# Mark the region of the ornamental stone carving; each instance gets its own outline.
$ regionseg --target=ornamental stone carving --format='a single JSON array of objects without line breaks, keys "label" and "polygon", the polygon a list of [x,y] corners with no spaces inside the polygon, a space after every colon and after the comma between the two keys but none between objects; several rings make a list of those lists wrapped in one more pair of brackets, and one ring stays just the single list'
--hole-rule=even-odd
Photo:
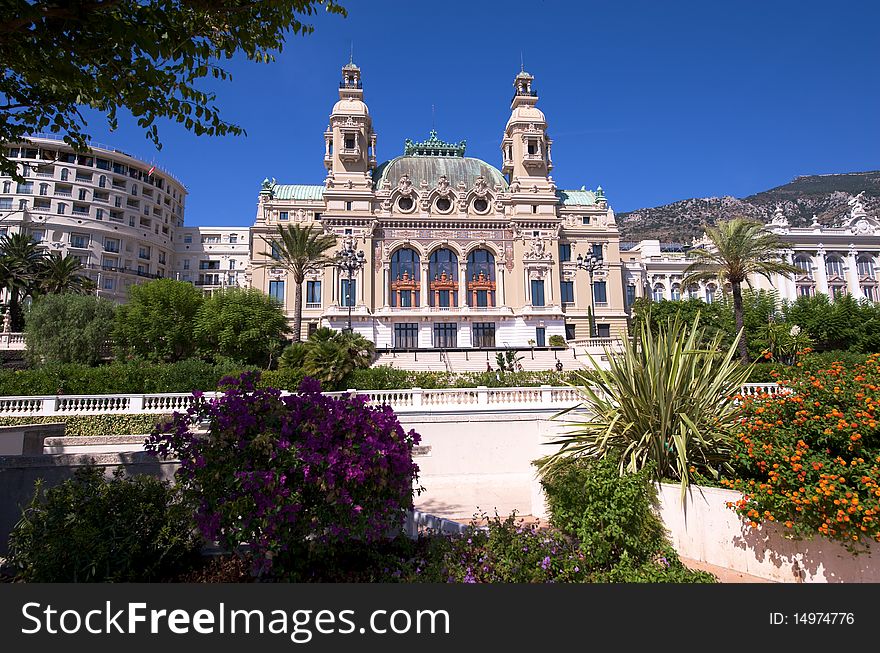
[{"label": "ornamental stone carving", "polygon": [[483,197],[488,193],[488,184],[482,175],[476,178],[473,189],[474,193],[478,196]]},{"label": "ornamental stone carving", "polygon": [[398,190],[401,195],[406,196],[410,196],[414,191],[412,182],[409,177],[409,176],[405,174],[399,179],[398,186]]}]

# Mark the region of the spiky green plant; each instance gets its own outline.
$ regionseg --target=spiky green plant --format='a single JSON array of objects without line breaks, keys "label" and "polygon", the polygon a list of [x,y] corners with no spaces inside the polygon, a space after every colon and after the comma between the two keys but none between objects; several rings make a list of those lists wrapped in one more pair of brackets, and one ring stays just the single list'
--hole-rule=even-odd
[{"label": "spiky green plant", "polygon": [[623,340],[622,352],[606,351],[609,369],[603,369],[590,357],[593,368],[575,374],[581,403],[558,414],[556,419],[570,414],[567,432],[548,443],[559,447],[555,452],[537,461],[541,475],[551,474],[557,463],[569,456],[604,457],[611,454],[619,456],[620,474],[642,470],[652,462],[656,480],[673,479],[680,481],[683,501],[690,482],[695,475],[716,477],[730,470],[730,429],[740,416],[740,408],[735,398],[753,368],[737,361],[737,345],[741,331],[729,348],[721,349],[722,334],[708,335],[699,322],[699,313],[690,325],[675,315],[654,335],[644,322],[636,340]]}]

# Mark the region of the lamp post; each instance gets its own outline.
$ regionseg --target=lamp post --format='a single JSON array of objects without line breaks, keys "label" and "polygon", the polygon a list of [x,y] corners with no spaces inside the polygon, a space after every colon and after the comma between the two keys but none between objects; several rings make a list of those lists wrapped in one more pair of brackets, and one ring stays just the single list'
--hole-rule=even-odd
[{"label": "lamp post", "polygon": [[[597,337],[595,327],[594,289],[594,272],[602,267],[603,263],[603,258],[592,253],[586,257],[581,254],[579,254],[576,260],[576,267],[587,271],[589,275],[590,293],[590,337],[593,338]],[[591,245],[591,252],[594,251]]]},{"label": "lamp post", "polygon": [[352,304],[354,299],[351,295],[352,291],[352,284],[355,274],[364,267],[365,261],[364,251],[355,249],[354,240],[350,238],[345,240],[343,247],[337,254],[337,259],[336,266],[347,275],[348,283],[345,299],[348,309],[348,319],[346,331],[352,332]]}]

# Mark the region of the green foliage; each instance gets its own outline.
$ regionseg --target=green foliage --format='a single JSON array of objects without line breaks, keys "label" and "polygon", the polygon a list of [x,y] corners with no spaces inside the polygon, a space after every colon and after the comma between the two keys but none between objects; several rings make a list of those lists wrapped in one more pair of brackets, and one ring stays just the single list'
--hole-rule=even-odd
[{"label": "green foliage", "polygon": [[40,292],[53,294],[66,293],[74,293],[83,294],[95,290],[96,286],[95,281],[79,273],[84,269],[79,259],[72,255],[62,256],[58,253],[51,253],[42,260],[38,273],[38,283]]},{"label": "green foliage", "polygon": [[168,484],[144,475],[125,478],[120,469],[111,480],[105,480],[102,468],[88,467],[76,470],[75,477],[47,490],[39,480],[34,497],[10,535],[8,563],[15,572],[17,580],[29,582],[145,582],[159,579],[184,567],[197,553],[200,543],[193,533],[190,508],[183,504]]},{"label": "green foliage", "polygon": [[[219,0],[208,2],[149,0],[120,0],[112,2],[61,3],[45,0],[4,3],[0,27],[0,56],[6,72],[0,79],[0,94],[6,102],[0,110],[0,142],[15,142],[34,132],[65,133],[65,141],[84,151],[87,145],[86,122],[80,110],[83,105],[106,114],[111,130],[116,129],[119,109],[127,109],[157,148],[161,147],[157,122],[166,118],[199,135],[221,136],[244,134],[242,127],[222,120],[215,103],[214,81],[231,79],[231,74],[219,64],[241,54],[255,62],[271,63],[284,44],[287,34],[308,34],[314,29],[300,20],[322,6],[330,13],[345,15],[345,10],[334,0],[288,0],[268,3]],[[0,156],[0,174],[18,174],[5,149]]]},{"label": "green foliage", "polygon": [[621,474],[619,461],[612,455],[599,459],[569,458],[542,475],[541,482],[546,494],[552,525],[579,539],[583,550],[593,564],[605,568],[615,565],[625,556],[638,565],[652,560],[666,544],[664,526],[655,511],[657,507],[657,491],[652,482],[653,474],[650,463],[637,472]]},{"label": "green foliage", "polygon": [[828,295],[819,294],[812,297],[800,297],[795,301],[783,305],[782,311],[787,322],[800,326],[815,343],[816,348],[821,351],[834,350],[846,350],[865,354],[880,352],[880,305],[864,300],[858,301],[848,294],[838,297],[831,301]]},{"label": "green foliage", "polygon": [[[6,310],[11,313],[11,330],[21,332],[24,322],[21,303],[24,298],[38,294],[38,276],[45,254],[28,233],[21,231],[0,237],[0,287],[7,292],[7,302]],[[0,156],[5,156],[5,150]]]},{"label": "green foliage", "polygon": [[[514,350],[509,349],[502,352],[496,352],[496,363],[500,372],[516,372],[520,362],[524,357],[523,355],[519,354]],[[533,340],[529,342],[533,345]]]},{"label": "green foliage", "polygon": [[325,389],[343,389],[344,381],[356,370],[369,368],[376,354],[374,344],[363,336],[354,332],[341,332],[321,326],[304,342],[297,342],[285,349],[279,362],[279,369],[284,370],[300,369],[307,375],[319,380]]},{"label": "green foliage", "polygon": [[101,351],[110,338],[116,306],[112,301],[92,296],[69,294],[51,294],[40,298],[30,307],[25,316],[25,331],[29,358],[48,363],[80,363],[90,365],[96,364],[101,359]]},{"label": "green foliage", "polygon": [[118,356],[124,358],[136,357],[155,362],[173,362],[187,358],[195,352],[196,342],[194,331],[194,320],[203,302],[203,294],[191,283],[169,279],[158,279],[143,284],[131,285],[128,302],[119,307],[116,314],[113,336]]},{"label": "green foliage", "polygon": [[168,417],[158,414],[140,414],[136,415],[122,414],[103,414],[101,415],[73,415],[22,417],[0,417],[0,426],[14,426],[26,424],[65,423],[65,436],[96,436],[149,434],[157,424]]},{"label": "green foliage", "polygon": [[550,335],[548,342],[550,347],[567,347],[567,342],[564,336],[558,334]]},{"label": "green foliage", "polygon": [[200,355],[209,358],[225,358],[247,364],[264,366],[268,364],[272,344],[281,340],[288,330],[285,312],[273,299],[257,289],[230,288],[214,293],[203,301],[196,314],[193,327]]},{"label": "green foliage", "polygon": [[0,369],[0,396],[31,396],[65,394],[84,394],[189,392],[193,390],[214,391],[221,377],[249,369],[233,363],[211,364],[193,358],[176,363],[160,364],[144,364],[136,362],[114,363],[95,367],[79,364],[50,364],[27,370],[16,370]]},{"label": "green foliage", "polygon": [[619,462],[620,472],[636,472],[650,465],[656,479],[671,478],[680,480],[683,500],[688,485],[695,473],[718,478],[722,470],[728,469],[731,443],[730,430],[739,417],[740,409],[734,399],[751,371],[736,360],[736,341],[726,351],[721,348],[721,335],[710,337],[699,325],[699,316],[690,326],[675,317],[656,336],[643,324],[637,343],[624,341],[621,354],[608,353],[609,369],[604,370],[594,363],[594,369],[576,373],[582,404],[559,414],[573,413],[586,421],[571,421],[569,431],[548,444],[562,446],[555,452],[541,460],[541,471],[546,474],[569,455],[593,457],[613,456]]}]

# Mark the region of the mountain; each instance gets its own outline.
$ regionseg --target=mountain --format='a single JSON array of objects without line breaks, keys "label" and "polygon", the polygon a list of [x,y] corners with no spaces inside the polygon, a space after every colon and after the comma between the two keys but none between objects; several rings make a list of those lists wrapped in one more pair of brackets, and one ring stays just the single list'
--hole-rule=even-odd
[{"label": "mountain", "polygon": [[880,217],[880,171],[870,171],[838,174],[799,176],[786,184],[739,199],[731,196],[687,199],[656,207],[615,214],[622,241],[638,241],[644,239],[656,239],[689,244],[693,238],[703,235],[704,225],[739,216],[769,222],[779,205],[792,226],[809,226],[815,215],[821,224],[831,226],[838,224],[849,215],[850,207],[847,203],[850,198],[864,191],[863,202],[869,215]]}]

